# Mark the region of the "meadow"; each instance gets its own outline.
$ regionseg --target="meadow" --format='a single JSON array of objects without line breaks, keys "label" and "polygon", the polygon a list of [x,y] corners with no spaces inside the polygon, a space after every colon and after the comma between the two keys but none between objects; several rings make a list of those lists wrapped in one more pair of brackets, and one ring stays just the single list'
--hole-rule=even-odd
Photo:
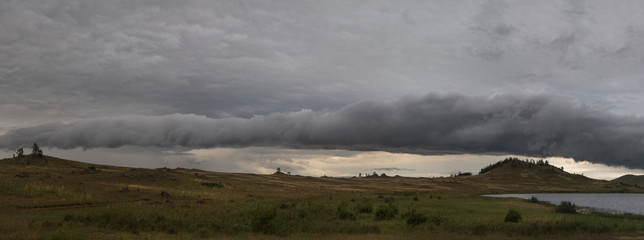
[{"label": "meadow", "polygon": [[50,157],[23,156],[22,159],[5,159],[0,161],[0,232],[3,239],[302,239],[553,239],[635,239],[644,233],[644,217],[631,215],[587,214],[558,213],[555,206],[535,200],[487,198],[479,195],[495,193],[554,192],[644,192],[637,186],[597,180],[567,173],[557,168],[517,160],[502,162],[492,170],[480,175],[438,178],[381,177],[341,178],[298,176],[280,173],[269,175],[209,172],[195,169],[145,169],[95,165]]}]

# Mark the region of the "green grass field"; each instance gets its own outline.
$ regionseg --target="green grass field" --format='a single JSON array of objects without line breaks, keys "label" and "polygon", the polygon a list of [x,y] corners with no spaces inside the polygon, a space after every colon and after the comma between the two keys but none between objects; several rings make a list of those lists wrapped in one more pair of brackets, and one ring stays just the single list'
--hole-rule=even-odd
[{"label": "green grass field", "polygon": [[[327,178],[292,176],[283,174],[265,175],[208,172],[194,169],[138,169],[88,164],[50,157],[38,158],[27,156],[20,158],[0,160],[0,234],[3,239],[299,239],[600,239],[635,239],[644,234],[644,217],[624,215],[555,213],[555,206],[524,200],[479,197],[483,194],[539,192],[643,192],[640,187],[591,179],[566,173],[550,166],[538,166],[519,161],[511,161],[482,175],[447,178],[370,177],[366,178]],[[505,222],[506,216],[511,208],[519,213],[521,220]]]}]

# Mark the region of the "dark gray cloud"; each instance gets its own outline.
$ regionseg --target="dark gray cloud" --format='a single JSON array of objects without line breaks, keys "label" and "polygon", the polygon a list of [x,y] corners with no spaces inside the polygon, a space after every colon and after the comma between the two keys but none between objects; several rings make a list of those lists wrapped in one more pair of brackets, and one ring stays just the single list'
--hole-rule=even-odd
[{"label": "dark gray cloud", "polygon": [[0,132],[13,128],[40,124],[51,120],[70,121],[90,118],[129,115],[197,114],[212,118],[239,117],[312,109],[336,108],[364,100],[394,100],[408,94],[421,95],[431,91],[458,92],[468,95],[484,95],[513,92],[568,95],[611,111],[644,114],[640,107],[644,90],[642,60],[644,53],[644,1],[504,1],[494,0],[403,2],[377,1],[350,3],[343,1],[271,1],[243,0],[230,2],[202,0],[172,1],[66,1],[7,1],[0,2],[0,110],[3,114]]},{"label": "dark gray cloud", "polygon": [[1,146],[8,148],[36,142],[44,146],[62,148],[82,148],[133,146],[180,147],[206,148],[228,146],[282,146],[312,148],[322,147],[331,148],[381,150],[395,152],[421,152],[506,153],[533,156],[561,156],[598,163],[644,169],[644,121],[641,117],[616,115],[594,110],[573,99],[552,95],[499,95],[491,97],[471,97],[455,94],[431,94],[421,98],[408,97],[394,102],[363,101],[335,110],[289,112],[255,116],[251,118],[212,118],[189,114],[177,114],[161,116],[130,116],[87,119],[65,124],[55,123],[13,130],[0,137]]}]

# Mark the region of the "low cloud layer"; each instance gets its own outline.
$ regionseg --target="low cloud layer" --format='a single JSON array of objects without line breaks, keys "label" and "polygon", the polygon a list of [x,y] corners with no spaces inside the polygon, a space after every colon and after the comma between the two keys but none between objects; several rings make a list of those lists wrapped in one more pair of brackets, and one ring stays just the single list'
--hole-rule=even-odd
[{"label": "low cloud layer", "polygon": [[66,124],[52,123],[38,126],[11,130],[0,137],[0,145],[7,148],[23,146],[36,142],[43,146],[67,149],[79,147],[88,148],[102,147],[141,146],[205,148],[228,146],[242,146],[327,147],[360,150],[380,150],[396,152],[421,152],[506,153],[533,156],[561,156],[598,163],[644,169],[644,121],[641,117],[616,115],[592,110],[578,101],[560,96],[546,95],[521,96],[517,95],[499,95],[491,97],[472,97],[455,94],[445,95],[431,94],[421,98],[411,97],[392,102],[363,101],[335,110],[289,112],[255,116],[251,118],[212,118],[189,114],[178,114],[159,116],[132,116],[86,119]]}]

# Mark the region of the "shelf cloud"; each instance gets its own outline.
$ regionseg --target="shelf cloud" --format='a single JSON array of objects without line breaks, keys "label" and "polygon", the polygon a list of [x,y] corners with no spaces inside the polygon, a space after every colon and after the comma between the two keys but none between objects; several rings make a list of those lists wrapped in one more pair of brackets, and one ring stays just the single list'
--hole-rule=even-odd
[{"label": "shelf cloud", "polygon": [[191,114],[177,114],[158,116],[133,116],[94,118],[67,123],[50,123],[32,127],[14,129],[0,136],[0,142],[3,147],[9,148],[36,142],[44,146],[59,148],[81,148],[142,146],[205,148],[229,146],[241,147],[250,146],[279,146],[305,148],[336,148],[356,150],[380,150],[393,152],[436,153],[451,152],[474,153],[506,153],[533,156],[561,156],[598,163],[644,169],[644,121],[641,117],[617,115],[596,111],[573,99],[554,95],[497,95],[490,97],[474,97],[457,94],[430,94],[423,97],[408,97],[392,102],[362,101],[334,110],[281,112],[244,118],[212,118]]}]

